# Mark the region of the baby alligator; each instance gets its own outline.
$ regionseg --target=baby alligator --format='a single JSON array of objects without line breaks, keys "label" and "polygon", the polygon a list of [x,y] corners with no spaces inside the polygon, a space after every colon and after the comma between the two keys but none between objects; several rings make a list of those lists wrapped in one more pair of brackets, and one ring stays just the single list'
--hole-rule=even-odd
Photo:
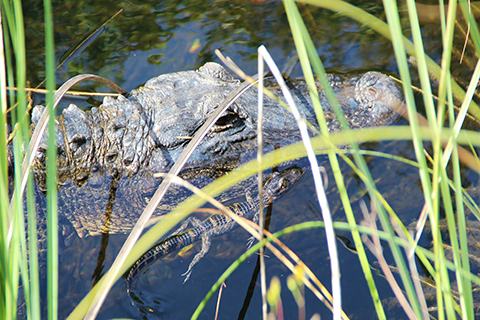
[{"label": "baby alligator", "polygon": [[[144,266],[156,258],[160,258],[177,249],[180,249],[201,239],[202,241],[202,247],[201,252],[197,253],[184,274],[185,278],[184,282],[188,280],[195,264],[208,253],[211,245],[211,238],[225,234],[235,229],[239,226],[234,220],[223,214],[216,214],[203,221],[195,218],[188,218],[177,231],[167,238],[163,240],[147,251],[132,267],[129,272],[127,279],[127,291],[130,295],[130,285],[133,278],[139,271]],[[270,203],[286,191],[292,185],[300,179],[303,171],[298,168],[289,168],[279,172],[273,172],[266,180],[263,191],[263,197],[264,203]],[[243,217],[257,223],[259,219],[259,196],[252,198],[250,190],[246,190],[246,195],[247,201],[230,205],[228,209],[238,216]],[[189,223],[194,227],[185,231]]]}]

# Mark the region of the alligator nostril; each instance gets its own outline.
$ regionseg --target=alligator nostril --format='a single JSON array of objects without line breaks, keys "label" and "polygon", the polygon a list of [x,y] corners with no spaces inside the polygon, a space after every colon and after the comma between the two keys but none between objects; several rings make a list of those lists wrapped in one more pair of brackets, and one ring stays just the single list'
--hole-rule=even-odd
[{"label": "alligator nostril", "polygon": [[373,88],[369,88],[366,94],[367,99],[369,100],[369,107],[371,107],[373,105],[372,102],[378,99],[378,94],[377,90]]}]

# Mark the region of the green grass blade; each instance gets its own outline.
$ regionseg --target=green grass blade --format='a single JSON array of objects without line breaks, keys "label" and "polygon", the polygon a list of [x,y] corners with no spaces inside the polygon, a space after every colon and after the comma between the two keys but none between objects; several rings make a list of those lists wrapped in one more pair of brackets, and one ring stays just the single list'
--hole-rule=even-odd
[{"label": "green grass blade", "polygon": [[[10,212],[10,208],[2,209],[3,220],[6,224],[2,228],[2,232],[8,232],[3,237],[3,243],[4,255],[2,258],[7,259],[4,264],[5,296],[3,301],[5,309],[5,314],[7,318],[12,319],[16,318],[16,312],[19,281],[19,267],[22,262],[22,272],[26,267],[26,260],[21,258],[26,256],[23,210],[22,198],[18,198],[13,205],[14,210]],[[7,1],[2,1],[2,19],[6,18],[5,24],[2,20],[2,27],[8,26],[8,32],[3,32],[5,46],[5,51],[8,56],[6,60],[7,69],[7,75],[10,85],[18,86],[17,96],[18,107],[12,115],[12,121],[15,122],[15,119],[21,119],[26,110],[25,95],[26,70],[25,45],[22,8],[20,1],[14,1],[7,3]],[[19,167],[19,159],[22,153],[22,146],[28,139],[28,123],[21,121],[18,124],[19,132],[17,137],[14,142],[14,148],[18,153],[19,157],[15,157],[14,171],[18,173]],[[26,298],[27,308],[29,308],[29,285],[24,286],[24,294]],[[2,106],[2,121],[7,122],[5,121],[6,109],[6,102]],[[15,58],[15,71],[12,65],[10,46],[13,50]],[[23,282],[28,283],[28,273],[21,272]],[[3,148],[6,144],[6,135],[2,136],[2,151],[7,152]],[[1,174],[4,177],[0,183],[5,185],[1,188],[6,190],[6,175]],[[18,180],[16,176],[14,188],[19,189]],[[15,103],[14,94],[10,98],[10,103]],[[14,75],[15,74],[17,83],[14,84]],[[20,246],[22,247],[23,253],[20,253]],[[5,91],[1,94],[6,94],[6,89],[2,88]]]},{"label": "green grass blade", "polygon": [[55,320],[58,316],[58,228],[57,205],[57,191],[56,178],[57,174],[56,163],[57,156],[56,152],[55,133],[55,125],[53,93],[55,86],[55,64],[52,9],[50,0],[44,0],[45,38],[46,72],[46,87],[48,91],[46,97],[46,102],[49,107],[47,111],[50,115],[48,126],[47,173],[47,272],[47,291],[48,319]]},{"label": "green grass blade", "polygon": [[[345,120],[336,101],[333,97],[333,92],[331,92],[330,87],[326,82],[325,71],[315,51],[312,41],[310,39],[303,24],[302,33],[306,43],[309,47],[310,54],[309,56],[312,62],[318,78],[322,80],[327,96],[337,115],[337,119],[342,123],[344,128],[349,128]],[[348,209],[349,205],[349,200],[343,185],[343,178],[337,165],[330,159],[337,184],[342,193],[342,202],[344,205],[347,216],[352,225],[356,224],[352,211]],[[380,317],[384,317],[383,310],[375,288],[373,282],[366,257],[365,253],[360,253],[360,257],[366,277],[371,289],[372,297],[378,313]],[[401,254],[393,241],[390,241],[392,250],[406,287],[412,298],[412,292],[409,274],[405,267],[405,263]],[[354,152],[355,161],[366,178],[366,185],[373,199],[375,199],[375,186],[362,157],[356,152]],[[377,206],[379,211],[379,215],[384,229],[389,230],[393,238],[393,232],[390,227],[388,219],[385,215],[381,206]],[[359,251],[363,252],[363,244],[357,234],[353,234],[354,239]],[[351,144],[353,150],[358,150],[357,145]],[[299,54],[301,60],[303,55]],[[294,36],[295,39],[295,32],[293,32]],[[304,75],[308,78],[307,74]],[[411,298],[409,300],[415,300]]]},{"label": "green grass blade", "polygon": [[462,0],[464,1],[460,1],[460,7],[465,18],[467,20],[470,25],[470,30],[473,41],[477,54],[480,53],[480,31],[479,31],[477,23],[473,14],[469,9],[469,5],[470,5],[469,1]]},{"label": "green grass blade", "polygon": [[[467,239],[467,230],[468,230],[464,208],[464,199],[461,190],[461,176],[458,158],[458,153],[454,150],[452,159],[454,176],[454,182],[456,191],[455,194],[455,198],[457,223],[456,223],[458,230],[460,246],[460,252],[468,252],[469,246]],[[460,300],[463,313],[462,315],[464,319],[474,319],[473,309],[474,311],[472,285],[470,280],[461,274],[457,274],[457,277],[459,285],[459,293],[461,291]],[[470,271],[470,263],[468,255],[461,255],[461,259],[459,264],[464,272]],[[459,252],[455,252],[457,259]]]},{"label": "green grass blade", "polygon": [[[7,274],[7,242],[8,210],[8,205],[5,201],[1,201],[0,204],[0,285],[0,318],[6,318],[7,314],[6,306]],[[6,145],[6,136],[5,127],[7,122],[6,117],[6,111],[7,101],[6,90],[7,86],[6,81],[6,66],[4,44],[4,29],[3,10],[0,14],[0,98],[0,154],[5,155],[7,154]],[[8,199],[8,191],[7,170],[5,161],[0,161],[0,197],[3,199]],[[1,157],[2,159],[7,157]]]},{"label": "green grass blade", "polygon": [[[424,94],[424,100],[428,119],[430,127],[434,134],[434,140],[432,140],[434,152],[433,159],[433,172],[431,193],[434,197],[433,199],[425,193],[425,199],[431,202],[432,207],[428,210],[432,229],[433,240],[435,251],[438,257],[436,265],[437,289],[437,299],[439,301],[439,309],[442,304],[442,291],[444,293],[446,312],[450,319],[454,314],[451,294],[450,282],[443,263],[444,255],[442,248],[441,234],[438,225],[439,199],[438,195],[440,191],[438,186],[441,186],[442,193],[449,190],[446,174],[442,161],[442,157],[441,142],[439,137],[441,129],[443,125],[443,116],[445,108],[446,79],[450,79],[448,69],[449,69],[451,53],[451,45],[453,37],[453,18],[455,14],[456,3],[449,7],[449,18],[445,28],[444,41],[444,52],[442,60],[442,66],[440,77],[438,111],[438,121],[435,115],[435,109],[433,104],[430,84],[428,80],[428,73],[424,57],[423,46],[418,19],[416,12],[415,3],[408,1],[408,6],[410,21],[416,52],[419,73]],[[412,122],[412,130],[415,130],[415,124]],[[443,312],[440,312],[440,317],[443,317]]]}]

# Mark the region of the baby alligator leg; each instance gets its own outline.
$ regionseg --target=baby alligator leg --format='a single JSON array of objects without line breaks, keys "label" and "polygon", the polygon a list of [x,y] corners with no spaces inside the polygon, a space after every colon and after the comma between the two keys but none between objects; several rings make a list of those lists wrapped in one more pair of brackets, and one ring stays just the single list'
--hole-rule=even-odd
[{"label": "baby alligator leg", "polygon": [[188,219],[184,221],[180,227],[173,233],[169,236],[174,236],[181,233],[186,230],[189,225],[191,225],[195,228],[200,227],[202,223],[203,222],[199,219],[194,217],[189,217]]},{"label": "baby alligator leg", "polygon": [[189,266],[187,271],[181,275],[185,276],[184,283],[188,280],[191,275],[193,268],[209,251],[211,247],[211,241],[212,237],[209,232],[202,234],[202,248],[200,252],[195,255]]}]

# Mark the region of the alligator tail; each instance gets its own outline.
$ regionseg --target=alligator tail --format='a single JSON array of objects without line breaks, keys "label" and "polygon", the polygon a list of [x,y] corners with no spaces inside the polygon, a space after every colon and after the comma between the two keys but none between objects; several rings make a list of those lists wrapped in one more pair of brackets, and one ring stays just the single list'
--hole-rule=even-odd
[{"label": "alligator tail", "polygon": [[139,259],[135,263],[131,268],[128,273],[126,284],[126,289],[128,294],[131,295],[130,291],[131,283],[133,279],[140,271],[144,267],[154,260],[159,259],[176,250],[187,246],[197,241],[200,237],[200,232],[194,228],[186,231],[179,234],[173,235],[160,242],[156,245],[150,249]]}]

